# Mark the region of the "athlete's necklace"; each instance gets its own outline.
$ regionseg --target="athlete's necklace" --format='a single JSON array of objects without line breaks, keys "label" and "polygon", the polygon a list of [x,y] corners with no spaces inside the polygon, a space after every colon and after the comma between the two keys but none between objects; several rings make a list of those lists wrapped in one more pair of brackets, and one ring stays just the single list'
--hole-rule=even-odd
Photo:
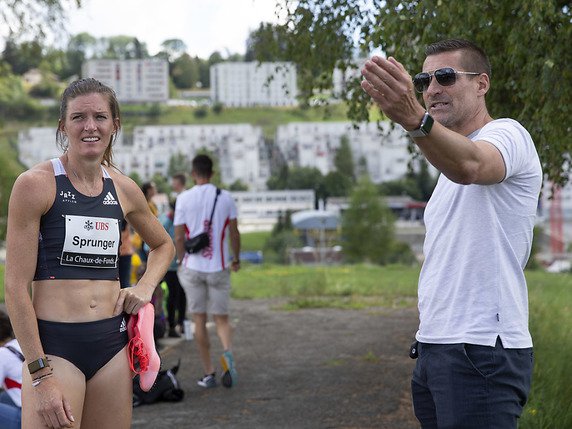
[{"label": "athlete's necklace", "polygon": [[[94,191],[97,185],[97,181],[94,187],[93,185],[91,188],[88,186],[86,181],[81,179],[80,178],[74,169],[70,166],[70,168],[72,171],[77,180],[81,182],[85,189],[88,191],[89,197],[93,197],[93,189]],[[69,163],[68,161],[68,165],[69,167]]]}]

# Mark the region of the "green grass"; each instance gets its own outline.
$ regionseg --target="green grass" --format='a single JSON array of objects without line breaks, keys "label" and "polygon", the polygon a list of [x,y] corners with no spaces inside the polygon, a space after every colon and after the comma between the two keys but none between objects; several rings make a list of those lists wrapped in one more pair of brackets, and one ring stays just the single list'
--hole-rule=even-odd
[{"label": "green grass", "polygon": [[195,117],[194,113],[198,108],[181,106],[173,107],[161,107],[161,115],[157,117],[150,117],[143,115],[137,115],[137,112],[145,112],[145,107],[125,105],[121,107],[124,114],[124,128],[128,130],[137,125],[168,125],[172,124],[191,125],[248,123],[262,128],[265,137],[273,139],[278,125],[294,122],[329,121],[347,121],[347,105],[340,103],[325,107],[319,106],[307,108],[293,107],[280,107],[224,108],[220,114],[216,114],[209,108],[206,116],[202,118]]},{"label": "green grass", "polygon": [[262,231],[258,232],[241,233],[241,251],[254,251],[263,250],[265,242],[270,235],[270,231]]},{"label": "green grass", "polygon": [[550,274],[536,271],[527,273],[529,288],[530,310],[530,329],[534,340],[535,367],[530,397],[519,427],[523,429],[560,428],[572,428],[572,286],[572,276],[568,274]]},{"label": "green grass", "polygon": [[403,307],[416,305],[416,291],[419,268],[396,266],[381,267],[372,265],[361,264],[324,267],[265,265],[248,265],[233,277],[233,297],[239,299],[288,297],[285,309],[291,309],[325,307],[348,308],[361,308],[373,306]]}]

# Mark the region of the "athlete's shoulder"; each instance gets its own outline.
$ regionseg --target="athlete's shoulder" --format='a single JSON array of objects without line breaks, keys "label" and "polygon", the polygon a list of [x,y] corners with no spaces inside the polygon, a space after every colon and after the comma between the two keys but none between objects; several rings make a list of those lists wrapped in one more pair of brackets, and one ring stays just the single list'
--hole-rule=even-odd
[{"label": "athlete's shoulder", "polygon": [[45,192],[47,185],[55,183],[54,176],[54,172],[50,161],[46,161],[36,165],[20,174],[15,181],[13,191],[18,190],[22,188],[37,191]]}]

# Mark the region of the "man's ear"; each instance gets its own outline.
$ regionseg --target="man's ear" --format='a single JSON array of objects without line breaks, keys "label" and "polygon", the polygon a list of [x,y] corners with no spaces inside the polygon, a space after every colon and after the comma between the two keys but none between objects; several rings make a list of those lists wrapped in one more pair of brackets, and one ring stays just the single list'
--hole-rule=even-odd
[{"label": "man's ear", "polygon": [[483,73],[478,76],[477,77],[479,87],[478,88],[479,94],[484,96],[488,91],[490,88],[490,80],[489,76],[485,73]]}]

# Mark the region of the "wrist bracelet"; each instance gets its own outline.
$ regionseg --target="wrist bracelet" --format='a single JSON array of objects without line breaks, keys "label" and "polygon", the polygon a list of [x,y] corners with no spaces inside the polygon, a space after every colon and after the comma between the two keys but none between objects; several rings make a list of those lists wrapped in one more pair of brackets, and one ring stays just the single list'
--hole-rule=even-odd
[{"label": "wrist bracelet", "polygon": [[37,387],[42,381],[52,376],[53,376],[53,372],[49,372],[51,373],[45,374],[37,378],[32,380],[32,385],[33,387]]}]

